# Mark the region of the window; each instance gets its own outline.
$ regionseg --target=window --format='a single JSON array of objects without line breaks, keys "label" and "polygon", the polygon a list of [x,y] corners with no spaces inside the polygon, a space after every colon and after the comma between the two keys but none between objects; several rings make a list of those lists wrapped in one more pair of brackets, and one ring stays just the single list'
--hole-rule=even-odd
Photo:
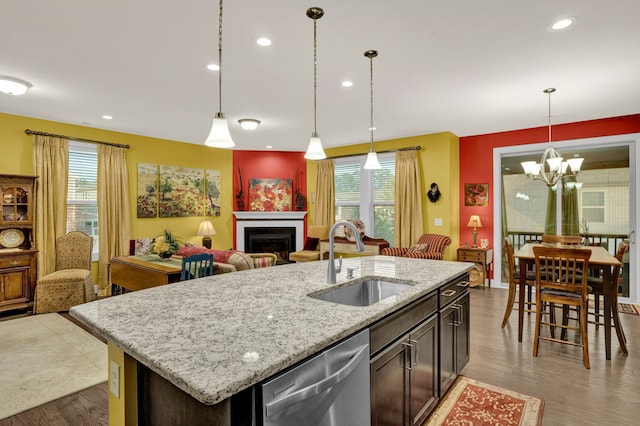
[{"label": "window", "polygon": [[[366,156],[349,157],[335,160],[334,174],[335,184],[335,201],[336,221],[355,219],[360,219],[364,222],[367,237],[384,238],[393,246],[394,242],[395,207],[395,155],[391,153],[377,154],[382,168],[377,170],[366,170],[362,168],[366,160]],[[343,231],[338,229],[338,235]]]},{"label": "window", "polygon": [[67,221],[66,228],[67,232],[74,231],[81,231],[93,237],[93,260],[97,260],[98,248],[98,220],[97,197],[97,148],[94,144],[69,141],[69,162],[67,196]]},{"label": "window", "polygon": [[582,217],[588,222],[605,223],[605,199],[603,191],[590,191],[592,192],[582,191]]}]

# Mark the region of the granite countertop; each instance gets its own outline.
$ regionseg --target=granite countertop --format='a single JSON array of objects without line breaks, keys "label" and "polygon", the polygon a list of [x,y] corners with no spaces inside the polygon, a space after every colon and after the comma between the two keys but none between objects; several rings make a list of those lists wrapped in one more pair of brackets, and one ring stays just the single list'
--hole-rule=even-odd
[{"label": "granite countertop", "polygon": [[[468,263],[381,256],[347,258],[334,286],[326,283],[328,261],[306,262],[225,274],[172,284],[100,300],[73,307],[70,311],[71,315],[176,386],[206,404],[215,404],[352,334],[469,270],[472,265]],[[355,267],[354,279],[362,277],[383,277],[411,282],[414,287],[368,307],[345,306],[311,298],[306,295],[347,282],[346,267]]]}]

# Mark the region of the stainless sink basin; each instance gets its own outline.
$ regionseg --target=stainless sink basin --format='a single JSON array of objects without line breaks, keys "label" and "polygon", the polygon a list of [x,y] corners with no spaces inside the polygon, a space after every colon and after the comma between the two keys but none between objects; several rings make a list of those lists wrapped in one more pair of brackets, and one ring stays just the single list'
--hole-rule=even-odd
[{"label": "stainless sink basin", "polygon": [[336,288],[326,292],[309,296],[316,299],[352,306],[369,306],[412,287],[412,285],[406,283],[389,281],[378,279],[361,279],[351,284]]}]

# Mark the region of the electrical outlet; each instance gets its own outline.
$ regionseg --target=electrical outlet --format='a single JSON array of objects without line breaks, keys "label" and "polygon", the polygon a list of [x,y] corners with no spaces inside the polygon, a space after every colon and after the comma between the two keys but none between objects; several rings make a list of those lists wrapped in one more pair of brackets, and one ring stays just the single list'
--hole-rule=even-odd
[{"label": "electrical outlet", "polygon": [[442,218],[435,218],[434,223],[435,226],[442,226],[443,224]]},{"label": "electrical outlet", "polygon": [[115,361],[111,360],[110,364],[109,381],[110,387],[109,385],[110,391],[116,398],[120,397],[119,393],[120,383],[120,367]]}]

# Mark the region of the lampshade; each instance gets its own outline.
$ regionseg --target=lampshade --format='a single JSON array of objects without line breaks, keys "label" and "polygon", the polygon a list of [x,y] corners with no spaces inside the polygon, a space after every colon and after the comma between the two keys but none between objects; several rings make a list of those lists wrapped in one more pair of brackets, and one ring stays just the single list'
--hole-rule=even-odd
[{"label": "lampshade", "polygon": [[304,156],[305,159],[314,160],[318,160],[325,159],[326,155],[324,151],[322,146],[321,141],[317,133],[313,132],[309,142],[308,148]]},{"label": "lampshade", "polygon": [[381,169],[381,166],[378,160],[377,155],[375,151],[370,151],[367,156],[367,159],[364,166],[362,167],[365,169]]},{"label": "lampshade", "polygon": [[477,227],[482,227],[482,224],[479,215],[471,215],[471,216],[467,225],[468,227],[479,228]]},{"label": "lampshade", "polygon": [[28,89],[32,87],[31,83],[23,80],[7,76],[0,76],[0,92],[2,92],[11,95],[22,95],[27,92]]},{"label": "lampshade", "polygon": [[200,223],[200,224],[196,234],[198,236],[204,236],[217,235],[217,233],[211,222],[212,221],[205,220]]}]

